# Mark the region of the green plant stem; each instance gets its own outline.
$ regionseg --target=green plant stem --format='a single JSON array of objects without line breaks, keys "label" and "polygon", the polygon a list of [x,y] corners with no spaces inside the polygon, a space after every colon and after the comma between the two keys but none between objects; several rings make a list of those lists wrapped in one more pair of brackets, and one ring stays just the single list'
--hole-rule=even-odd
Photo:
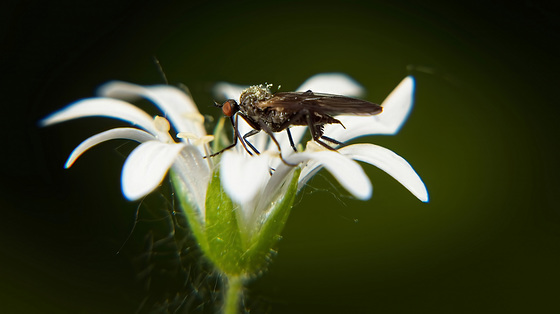
[{"label": "green plant stem", "polygon": [[226,290],[224,305],[224,314],[238,314],[239,303],[241,298],[241,293],[243,286],[243,279],[239,276],[227,276],[227,281],[228,279]]}]

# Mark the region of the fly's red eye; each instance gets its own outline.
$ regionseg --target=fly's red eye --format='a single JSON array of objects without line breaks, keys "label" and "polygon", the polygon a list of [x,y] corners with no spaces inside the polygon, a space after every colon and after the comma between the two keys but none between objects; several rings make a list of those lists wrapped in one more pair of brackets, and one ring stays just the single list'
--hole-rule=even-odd
[{"label": "fly's red eye", "polygon": [[222,106],[222,110],[225,116],[231,117],[233,114],[233,110],[232,106],[231,101],[227,100],[229,101],[224,102],[224,104]]}]

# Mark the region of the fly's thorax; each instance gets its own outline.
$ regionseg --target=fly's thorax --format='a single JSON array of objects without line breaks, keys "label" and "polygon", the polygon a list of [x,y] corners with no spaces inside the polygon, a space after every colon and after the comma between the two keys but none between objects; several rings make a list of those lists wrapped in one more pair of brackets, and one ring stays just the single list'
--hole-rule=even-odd
[{"label": "fly's thorax", "polygon": [[256,109],[260,109],[257,107],[257,103],[270,99],[273,96],[269,88],[273,85],[269,84],[262,86],[264,85],[260,84],[262,85],[257,85],[251,86],[242,92],[240,98],[240,106],[242,110],[245,109],[249,110],[254,107]]},{"label": "fly's thorax", "polygon": [[266,100],[271,98],[272,94],[268,90],[263,88],[259,85],[260,86],[252,86],[242,92],[239,105],[240,109],[245,115],[250,117],[254,119],[261,116],[264,112],[263,108],[257,106],[258,103]]},{"label": "fly's thorax", "polygon": [[243,91],[240,97],[240,110],[247,116],[258,123],[264,123],[271,131],[276,132],[283,131],[286,120],[290,118],[293,114],[285,111],[283,107],[275,108],[268,106],[262,104],[273,97],[273,95],[270,91],[271,84],[264,85],[258,85],[252,86]]}]

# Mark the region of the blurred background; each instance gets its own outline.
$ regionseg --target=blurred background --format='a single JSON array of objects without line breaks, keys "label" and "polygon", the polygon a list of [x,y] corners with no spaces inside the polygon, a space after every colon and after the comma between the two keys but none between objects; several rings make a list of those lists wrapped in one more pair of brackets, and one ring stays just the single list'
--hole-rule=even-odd
[{"label": "blurred background", "polygon": [[87,137],[120,123],[109,119],[82,119],[43,129],[36,128],[40,118],[80,98],[92,97],[98,85],[113,79],[148,85],[165,83],[153,57],[159,61],[170,84],[186,84],[203,113],[219,118],[219,110],[213,107],[212,85],[220,80],[240,84],[275,83],[290,91],[312,75],[324,72],[344,72],[365,86],[369,101],[380,102],[408,74],[417,79],[416,102],[408,121],[397,136],[374,136],[363,139],[391,149],[409,161],[427,184],[431,200],[424,205],[384,172],[364,164],[374,186],[373,198],[365,203],[351,198],[326,171],[315,177],[297,200],[278,248],[279,252],[267,273],[247,286],[245,308],[252,313],[327,313],[334,312],[415,313],[550,313],[560,311],[557,298],[560,292],[560,207],[554,204],[559,192],[557,151],[559,19],[551,1],[469,1],[464,3],[431,1],[346,1],[340,2],[258,1],[123,1],[30,1],[7,1],[2,13],[3,141],[0,197],[0,311],[8,313],[75,313],[214,312],[219,302],[219,280],[196,262],[199,257],[189,238],[189,232],[165,185],[141,205],[123,200],[119,183],[122,164],[134,145],[125,141],[110,141],[89,151],[68,171],[62,167],[71,150]]}]

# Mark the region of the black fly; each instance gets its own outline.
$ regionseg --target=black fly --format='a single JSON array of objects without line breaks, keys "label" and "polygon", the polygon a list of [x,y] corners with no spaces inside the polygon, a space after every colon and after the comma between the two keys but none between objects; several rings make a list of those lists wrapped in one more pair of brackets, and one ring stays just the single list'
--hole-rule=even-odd
[{"label": "black fly", "polygon": [[[338,145],[343,145],[343,143],[323,135],[323,125],[339,123],[344,127],[340,121],[332,116],[339,115],[375,115],[382,112],[382,106],[367,101],[343,96],[319,93],[314,93],[310,90],[303,92],[279,92],[272,94],[268,86],[257,85],[249,87],[242,92],[238,104],[235,99],[230,99],[217,106],[221,107],[224,114],[229,117],[234,129],[233,143],[220,151],[207,157],[213,157],[235,146],[239,140],[249,154],[254,155],[248,148],[257,154],[261,153],[246,139],[262,130],[268,134],[280,151],[280,145],[272,133],[286,130],[292,149],[297,152],[289,129],[291,125],[308,126],[314,141],[330,150],[337,150],[323,141]],[[239,134],[238,121],[239,115],[254,129],[243,135]],[[281,156],[283,162],[288,164]]]}]

